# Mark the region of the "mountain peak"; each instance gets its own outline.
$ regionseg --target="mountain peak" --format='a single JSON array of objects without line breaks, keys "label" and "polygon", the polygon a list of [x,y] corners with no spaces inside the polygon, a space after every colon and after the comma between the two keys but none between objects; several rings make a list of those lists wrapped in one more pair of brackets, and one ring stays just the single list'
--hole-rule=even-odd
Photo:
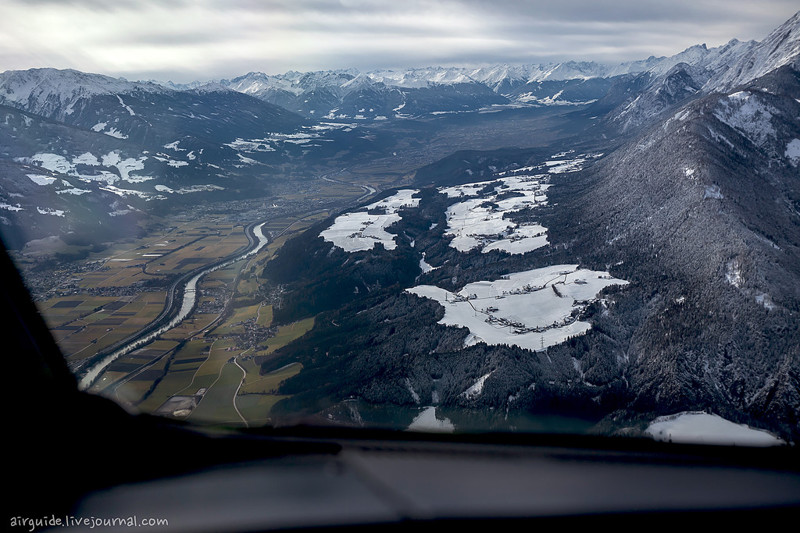
[{"label": "mountain peak", "polygon": [[796,68],[800,67],[800,10],[789,19],[773,31],[762,41],[751,47],[735,64],[710,80],[706,89],[711,90],[726,90],[749,82],[785,65],[791,65]]}]

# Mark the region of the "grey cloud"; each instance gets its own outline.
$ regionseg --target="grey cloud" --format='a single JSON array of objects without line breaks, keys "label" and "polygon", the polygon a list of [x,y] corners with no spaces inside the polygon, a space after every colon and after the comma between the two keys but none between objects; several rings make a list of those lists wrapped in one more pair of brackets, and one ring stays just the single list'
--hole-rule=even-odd
[{"label": "grey cloud", "polygon": [[[677,0],[667,3],[650,0],[607,2],[584,0],[408,0],[400,3],[375,0],[224,0],[115,0],[5,0],[0,32],[6,31],[1,68],[35,61],[40,65],[48,57],[62,65],[66,60],[75,68],[135,78],[137,68],[209,79],[260,69],[272,73],[295,69],[299,70],[356,67],[361,69],[446,64],[518,63],[568,59],[591,59],[610,62],[676,53],[696,43],[721,44],[734,37],[742,39],[763,38],[767,32],[794,13],[796,0],[769,0],[757,3],[741,0]],[[55,27],[31,24],[31,12]]]}]

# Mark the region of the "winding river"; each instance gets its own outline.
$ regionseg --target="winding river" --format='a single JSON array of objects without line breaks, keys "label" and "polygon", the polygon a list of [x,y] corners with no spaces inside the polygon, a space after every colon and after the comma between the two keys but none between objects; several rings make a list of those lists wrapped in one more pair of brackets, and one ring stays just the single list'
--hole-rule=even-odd
[{"label": "winding river", "polygon": [[[249,257],[258,253],[269,241],[262,231],[265,221],[253,227],[253,234],[255,238],[250,247],[240,255],[209,266],[194,275],[186,282],[182,292],[182,300],[178,313],[165,324],[152,331],[144,333],[132,339],[127,343],[99,361],[93,364],[79,380],[79,388],[86,391],[112,362],[138,348],[150,342],[163,333],[173,328],[186,318],[194,309],[197,299],[197,285],[200,279],[207,274]],[[171,304],[168,297],[166,313]]]}]

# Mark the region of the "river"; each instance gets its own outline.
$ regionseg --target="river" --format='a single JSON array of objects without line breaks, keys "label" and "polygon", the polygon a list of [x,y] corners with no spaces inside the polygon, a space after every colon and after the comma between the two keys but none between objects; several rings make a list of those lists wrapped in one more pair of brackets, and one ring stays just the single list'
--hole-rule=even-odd
[{"label": "river", "polygon": [[194,309],[197,299],[197,285],[200,279],[207,274],[258,253],[269,241],[262,231],[265,221],[253,228],[253,233],[256,238],[255,245],[238,256],[210,266],[196,274],[187,281],[182,292],[182,301],[178,314],[164,325],[157,329],[132,340],[93,365],[87,371],[79,380],[79,388],[84,391],[94,384],[100,375],[113,361],[150,342],[163,333],[173,328],[186,318]]}]

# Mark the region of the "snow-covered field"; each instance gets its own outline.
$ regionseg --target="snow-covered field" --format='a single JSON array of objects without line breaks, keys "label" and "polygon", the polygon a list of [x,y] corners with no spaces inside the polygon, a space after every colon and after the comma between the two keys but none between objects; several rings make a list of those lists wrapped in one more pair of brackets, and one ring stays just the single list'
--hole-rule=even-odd
[{"label": "snow-covered field", "polygon": [[439,324],[468,328],[471,334],[465,344],[481,342],[491,345],[513,345],[532,350],[539,350],[561,343],[571,337],[585,333],[591,327],[589,323],[576,320],[575,316],[593,301],[604,287],[615,285],[622,285],[628,282],[614,278],[606,272],[579,269],[577,265],[557,265],[516,273],[495,281],[482,281],[468,284],[456,294],[435,286],[421,285],[408,289],[410,293],[435,300],[445,308],[445,314]]},{"label": "snow-covered field", "polygon": [[450,433],[454,431],[455,427],[449,419],[445,418],[441,420],[436,418],[436,406],[429,406],[424,409],[412,422],[406,430],[413,431]]},{"label": "snow-covered field", "polygon": [[[14,158],[19,162],[34,165],[45,169],[75,177],[85,182],[98,181],[110,184],[120,180],[128,181],[132,183],[146,181],[153,177],[133,174],[136,171],[143,170],[147,155],[136,158],[122,158],[119,151],[115,150],[103,155],[99,159],[90,152],[86,152],[70,159],[61,155],[49,153],[37,153],[30,157]],[[90,174],[78,170],[77,165],[97,167],[101,165],[109,169],[116,168],[118,175],[106,169],[99,169]]]},{"label": "snow-covered field", "polygon": [[[388,233],[385,229],[402,219],[399,213],[402,208],[417,207],[420,199],[411,197],[420,191],[413,189],[401,189],[394,195],[370,204],[359,211],[347,213],[336,218],[333,224],[327,229],[320,233],[323,239],[348,252],[363,251],[373,249],[377,242],[382,243],[385,249],[390,250],[396,248],[395,235]],[[371,214],[367,211],[381,210],[381,214]]]},{"label": "snow-covered field", "polygon": [[573,172],[582,169],[586,159],[582,158],[574,158],[576,159],[555,160],[547,161],[546,164],[548,168],[548,172],[559,174],[557,173]]},{"label": "snow-covered field", "polygon": [[336,122],[324,122],[313,126],[303,127],[303,131],[292,133],[273,133],[264,138],[250,139],[236,138],[234,141],[222,144],[240,153],[274,152],[283,148],[286,143],[298,145],[321,146],[317,144],[308,144],[314,142],[329,142],[333,140],[324,137],[327,132],[336,130],[351,131],[357,124]]},{"label": "snow-covered field", "polygon": [[[494,250],[502,250],[512,254],[523,254],[548,244],[545,227],[534,223],[520,224],[503,217],[508,213],[546,204],[546,191],[549,185],[543,182],[545,175],[518,175],[499,178],[499,180],[476,183],[439,189],[441,193],[451,198],[465,197],[470,199],[449,206],[446,213],[448,225],[445,234],[454,236],[450,246],[464,253],[478,247],[484,254]],[[480,192],[488,187],[490,192]]]},{"label": "snow-covered field", "polygon": [[40,186],[44,186],[49,185],[57,181],[57,178],[52,177],[43,175],[32,174],[28,174],[27,177]]},{"label": "snow-covered field", "polygon": [[692,443],[722,445],[753,446],[771,446],[785,444],[782,440],[770,433],[762,430],[755,429],[743,424],[737,424],[719,416],[702,412],[685,412],[656,418],[644,432],[657,440],[679,443]]},{"label": "snow-covered field", "polygon": [[195,185],[184,187],[177,189],[173,189],[164,185],[155,185],[155,189],[159,192],[173,194],[186,194],[198,192],[221,190],[225,188],[211,184],[206,184],[204,185]]}]

